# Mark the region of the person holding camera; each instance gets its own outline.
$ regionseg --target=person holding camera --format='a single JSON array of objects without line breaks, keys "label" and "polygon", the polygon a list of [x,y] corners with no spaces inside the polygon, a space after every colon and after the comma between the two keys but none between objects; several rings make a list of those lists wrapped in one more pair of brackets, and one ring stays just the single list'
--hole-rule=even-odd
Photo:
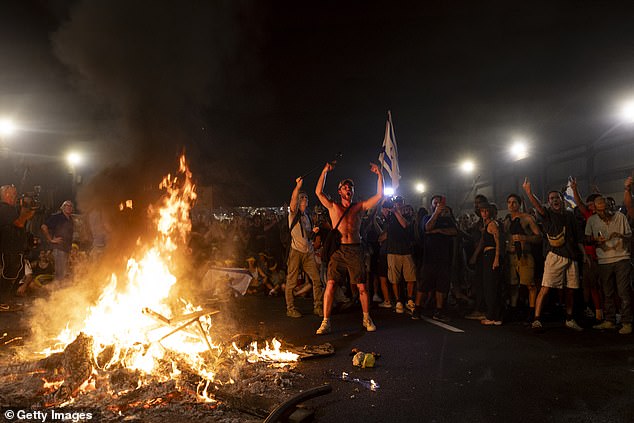
[{"label": "person holding camera", "polygon": [[22,308],[15,304],[11,304],[11,300],[17,288],[18,283],[24,275],[26,258],[25,253],[29,247],[28,241],[29,237],[25,228],[26,222],[34,215],[34,210],[28,201],[17,202],[17,191],[14,185],[5,185],[0,188],[0,252],[3,266],[0,276],[0,311],[18,311]]},{"label": "person holding camera", "polygon": [[41,227],[42,232],[53,249],[53,253],[55,266],[55,280],[63,280],[67,275],[70,251],[72,246],[74,227],[72,216],[73,208],[73,203],[69,200],[65,200],[60,207],[60,211],[50,216]]},{"label": "person holding camera", "polygon": [[405,310],[401,297],[400,283],[402,278],[406,283],[407,302],[406,306],[409,311],[413,312],[415,308],[414,295],[414,289],[416,285],[416,267],[412,253],[412,247],[413,243],[411,226],[412,218],[411,207],[405,206],[403,197],[397,196],[392,201],[392,206],[389,214],[387,218],[387,244],[386,248],[388,267],[388,279],[391,284],[396,303],[395,308],[396,313],[402,314]]},{"label": "person holding camera", "polygon": [[327,209],[334,226],[341,234],[341,243],[339,247],[329,258],[327,275],[328,279],[324,295],[323,320],[315,334],[319,335],[329,333],[331,329],[330,316],[337,282],[341,283],[348,274],[351,284],[356,284],[363,313],[363,325],[369,332],[377,330],[369,314],[370,299],[365,280],[365,265],[360,232],[362,213],[376,206],[383,197],[383,176],[378,165],[371,163],[370,171],[377,175],[377,189],[376,194],[364,201],[353,203],[352,199],[354,195],[354,182],[350,179],[344,179],[338,185],[339,203],[331,201],[323,191],[327,173],[335,167],[332,163],[326,163],[319,177],[315,192],[322,205]]}]

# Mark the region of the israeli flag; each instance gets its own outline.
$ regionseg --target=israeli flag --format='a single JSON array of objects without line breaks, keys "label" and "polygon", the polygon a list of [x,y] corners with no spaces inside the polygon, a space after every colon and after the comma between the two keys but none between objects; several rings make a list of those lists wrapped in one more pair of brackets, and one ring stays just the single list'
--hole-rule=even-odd
[{"label": "israeli flag", "polygon": [[395,192],[398,187],[400,179],[400,173],[398,161],[398,153],[392,120],[390,111],[388,111],[388,119],[386,123],[386,129],[381,151],[379,155],[379,161],[381,165],[387,172],[391,181],[391,187]]}]

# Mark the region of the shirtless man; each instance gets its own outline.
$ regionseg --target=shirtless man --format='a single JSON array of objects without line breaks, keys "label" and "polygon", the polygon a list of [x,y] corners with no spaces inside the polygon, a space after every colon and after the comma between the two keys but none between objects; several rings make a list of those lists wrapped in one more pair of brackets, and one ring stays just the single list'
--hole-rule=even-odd
[{"label": "shirtless man", "polygon": [[504,220],[505,232],[511,236],[507,247],[508,256],[510,292],[511,308],[516,309],[519,293],[520,284],[526,286],[529,294],[529,317],[531,323],[533,320],[537,294],[537,287],[534,278],[534,269],[535,265],[533,256],[531,250],[531,244],[535,244],[542,241],[541,231],[532,216],[527,213],[523,213],[520,209],[522,202],[521,198],[516,194],[510,194],[507,198],[507,207],[510,214],[509,219]]},{"label": "shirtless man", "polygon": [[[375,195],[364,201],[356,203],[352,203],[354,192],[354,182],[350,179],[344,179],[338,185],[338,193],[342,202],[337,203],[330,200],[323,192],[327,173],[333,169],[333,165],[327,162],[318,180],[315,192],[322,205],[328,209],[333,226],[344,216],[337,229],[341,234],[341,247],[333,253],[328,264],[327,279],[328,279],[324,295],[324,318],[316,334],[320,335],[330,332],[330,317],[336,284],[344,279],[347,271],[351,283],[357,286],[359,293],[359,298],[363,312],[363,325],[369,332],[377,330],[369,314],[369,296],[365,282],[365,275],[360,233],[361,220],[363,212],[376,206],[383,197],[383,178],[380,168],[375,164],[371,164],[370,170],[377,175],[377,191]],[[347,207],[351,208],[346,214]]]}]

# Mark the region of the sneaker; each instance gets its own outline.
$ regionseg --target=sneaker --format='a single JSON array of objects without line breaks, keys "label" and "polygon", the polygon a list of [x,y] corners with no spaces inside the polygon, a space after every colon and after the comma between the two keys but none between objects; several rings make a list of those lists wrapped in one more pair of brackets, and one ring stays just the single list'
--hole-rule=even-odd
[{"label": "sneaker", "polygon": [[479,322],[483,325],[488,326],[498,326],[502,325],[502,321],[498,320],[494,320],[484,319]]},{"label": "sneaker", "polygon": [[314,314],[320,317],[324,317],[323,308],[319,307],[315,307],[314,310]]},{"label": "sneaker", "polygon": [[381,297],[377,294],[375,293],[373,296],[373,297],[372,301],[376,303],[381,303],[382,301]]},{"label": "sneaker", "polygon": [[579,332],[584,330],[583,329],[583,328],[577,324],[577,322],[573,319],[569,319],[571,320],[566,320],[565,325],[566,327]]},{"label": "sneaker", "polygon": [[608,330],[613,329],[616,327],[615,323],[614,323],[610,321],[606,320],[594,326],[593,325],[593,329],[602,330]]},{"label": "sneaker", "polygon": [[402,303],[403,302],[398,301],[396,304],[395,309],[396,313],[397,313],[401,314],[404,313],[404,307]]},{"label": "sneaker", "polygon": [[439,310],[436,310],[433,315],[432,317],[433,319],[434,320],[446,323],[450,322],[450,319]]},{"label": "sneaker", "polygon": [[377,307],[384,308],[392,308],[392,305],[390,301],[388,300],[386,300],[377,305],[379,306]]},{"label": "sneaker", "polygon": [[534,330],[540,330],[544,327],[543,326],[540,320],[534,320],[531,325],[531,328]]},{"label": "sneaker", "polygon": [[617,332],[622,335],[627,335],[632,333],[632,323],[623,323],[621,329]]},{"label": "sneaker", "polygon": [[414,313],[413,312],[415,308],[415,304],[414,301],[410,299],[410,300],[407,301],[406,307],[410,313]]},{"label": "sneaker", "polygon": [[486,319],[486,317],[484,313],[478,311],[474,311],[474,312],[468,314],[464,316],[466,319],[473,320],[477,320],[482,321],[480,320]]},{"label": "sneaker", "polygon": [[295,309],[289,309],[291,310],[287,310],[286,315],[289,317],[295,318],[299,318],[302,317],[302,314],[298,311]]},{"label": "sneaker", "polygon": [[370,317],[363,319],[363,325],[366,329],[368,332],[372,332],[376,331],[376,327]]},{"label": "sneaker", "polygon": [[588,319],[593,319],[595,316],[595,312],[588,307],[586,307],[584,311],[584,317]]},{"label": "sneaker", "polygon": [[329,320],[323,320],[320,326],[316,332],[317,335],[320,335],[330,333],[331,329],[330,322]]},{"label": "sneaker", "polygon": [[416,306],[412,313],[412,317],[410,317],[414,320],[420,320],[421,318],[421,308]]}]

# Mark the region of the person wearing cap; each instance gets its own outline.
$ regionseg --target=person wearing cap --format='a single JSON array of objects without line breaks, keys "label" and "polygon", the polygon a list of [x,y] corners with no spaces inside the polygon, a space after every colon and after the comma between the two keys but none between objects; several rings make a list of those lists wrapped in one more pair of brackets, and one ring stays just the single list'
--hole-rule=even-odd
[{"label": "person wearing cap", "polygon": [[294,301],[295,297],[294,293],[300,271],[304,272],[312,280],[313,298],[313,313],[322,316],[323,288],[315,257],[311,236],[313,232],[313,226],[308,213],[308,195],[300,190],[303,184],[303,177],[298,177],[290,200],[288,221],[291,237],[291,242],[287,264],[287,277],[285,289],[285,295],[288,317],[298,318],[302,316],[295,306]]},{"label": "person wearing cap", "polygon": [[328,263],[327,278],[327,283],[324,295],[323,314],[324,318],[316,333],[318,335],[325,334],[331,331],[330,317],[335,291],[336,283],[342,283],[348,275],[351,284],[355,284],[358,289],[359,297],[363,312],[362,324],[369,332],[377,330],[369,314],[370,300],[365,279],[364,255],[361,243],[360,229],[363,212],[371,209],[376,206],[383,197],[383,178],[380,168],[374,163],[369,164],[371,172],[377,175],[377,189],[375,194],[367,200],[355,203],[351,202],[354,195],[354,182],[350,179],[344,179],[338,185],[338,193],[340,197],[340,202],[334,202],[323,192],[327,174],[335,166],[331,163],[326,163],[319,177],[315,192],[322,205],[328,210],[333,226],[336,226],[341,235],[341,245],[332,255]]},{"label": "person wearing cap", "polygon": [[66,200],[62,204],[59,211],[46,219],[45,223],[40,226],[43,234],[53,251],[55,267],[55,280],[62,280],[67,276],[69,257],[73,239],[74,225],[72,217],[73,208],[73,204],[70,200]]}]

